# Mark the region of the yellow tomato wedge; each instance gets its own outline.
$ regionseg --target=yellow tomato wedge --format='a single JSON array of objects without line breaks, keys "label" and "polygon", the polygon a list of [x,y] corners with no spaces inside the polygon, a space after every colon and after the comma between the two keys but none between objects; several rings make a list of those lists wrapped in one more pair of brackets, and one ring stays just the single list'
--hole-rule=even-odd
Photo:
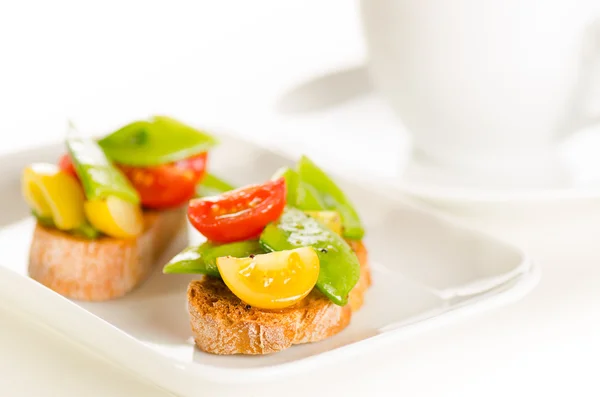
[{"label": "yellow tomato wedge", "polygon": [[85,222],[84,207],[84,193],[77,180],[73,176],[63,172],[55,165],[43,163],[35,163],[24,169],[22,177],[22,193],[27,203],[36,214],[42,217],[51,218],[58,229],[63,230],[69,230],[76,229]]},{"label": "yellow tomato wedge", "polygon": [[340,214],[336,211],[305,211],[306,214],[314,218],[323,224],[337,234],[340,235],[342,234],[342,220]]},{"label": "yellow tomato wedge", "polygon": [[319,273],[319,259],[312,247],[303,247],[298,249],[268,253],[245,258],[223,257],[217,258],[216,262],[223,281],[236,296],[246,303],[257,308],[272,309],[280,309],[293,305],[308,295],[316,283]]},{"label": "yellow tomato wedge", "polygon": [[143,229],[143,217],[141,209],[138,205],[131,203],[114,196],[110,196],[103,200],[95,200],[89,201],[84,204],[85,214],[90,223],[97,229],[111,237],[122,238],[131,238],[140,234]]}]

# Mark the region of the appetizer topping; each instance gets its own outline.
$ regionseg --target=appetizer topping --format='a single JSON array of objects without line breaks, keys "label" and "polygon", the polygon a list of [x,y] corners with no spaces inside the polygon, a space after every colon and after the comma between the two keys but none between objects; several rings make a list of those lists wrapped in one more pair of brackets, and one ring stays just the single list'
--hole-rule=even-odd
[{"label": "appetizer topping", "polygon": [[93,227],[106,234],[112,237],[121,238],[131,238],[140,234],[143,230],[143,219],[142,212],[139,206],[115,196],[110,196],[105,199],[87,201],[84,205],[85,214]]},{"label": "appetizer topping", "polygon": [[73,176],[76,178],[78,178],[75,168],[74,164],[73,164],[69,155],[65,153],[61,157],[58,162],[58,166],[60,170]]},{"label": "appetizer topping", "polygon": [[[232,186],[216,177],[209,175],[197,187],[198,198],[191,200],[188,209],[188,217],[191,224],[210,241],[199,246],[187,248],[163,267],[163,273],[196,273],[221,278],[234,294],[246,303],[260,308],[275,309],[290,306],[302,299],[315,286],[336,305],[347,305],[349,292],[354,288],[360,277],[360,266],[358,258],[345,239],[360,238],[364,233],[357,214],[344,194],[327,175],[308,159],[304,157],[299,162],[296,170],[286,167],[277,171],[271,180],[261,185],[254,185],[232,190]],[[305,269],[315,267],[317,272],[312,273]]]},{"label": "appetizer topping", "polygon": [[[76,228],[69,231],[71,234],[88,239],[94,239],[100,237],[100,232],[92,226],[85,220],[80,226]],[[32,211],[32,215],[35,217],[39,224],[45,227],[52,228],[57,228],[56,225],[51,217],[43,217]]]},{"label": "appetizer topping", "polygon": [[234,186],[212,174],[207,173],[202,180],[201,183],[196,186],[196,193],[197,197],[202,197],[215,196],[226,192],[232,190],[234,190]]},{"label": "appetizer topping", "polygon": [[336,211],[305,211],[306,214],[317,220],[337,234],[342,236],[342,220],[340,214]]},{"label": "appetizer topping", "polygon": [[74,165],[84,190],[85,195],[88,200],[102,200],[111,196],[115,196],[129,202],[137,205],[139,202],[139,196],[127,179],[108,159],[96,142],[90,139],[76,138],[67,140],[67,147],[72,161]]},{"label": "appetizer topping", "polygon": [[172,273],[186,273],[203,274],[215,277],[221,277],[216,262],[217,258],[227,256],[238,258],[242,258],[264,253],[257,240],[249,240],[225,244],[218,244],[211,242],[206,242],[199,246],[189,247],[184,250],[168,262],[163,269],[163,273],[167,274]]},{"label": "appetizer topping", "polygon": [[156,116],[148,120],[137,121],[124,126],[115,132],[105,137],[98,142],[109,158],[115,162],[124,165],[145,167],[165,164],[185,159],[206,151],[217,143],[216,139],[207,134],[171,118],[163,116]]},{"label": "appetizer topping", "polygon": [[133,185],[136,190],[140,195],[141,203],[145,208],[160,209],[182,206],[187,203],[187,201],[194,197],[197,183],[204,177],[207,159],[207,153],[203,152],[192,157],[174,162],[162,165],[147,167],[136,167],[120,165],[121,169]]},{"label": "appetizer topping", "polygon": [[346,196],[330,177],[304,155],[297,164],[297,171],[287,167],[282,168],[276,172],[273,178],[283,177],[286,181],[287,187],[287,205],[306,211],[319,211],[328,210],[335,211],[340,214],[342,221],[342,233],[344,237],[351,239],[362,239],[364,231],[357,213]]},{"label": "appetizer topping", "polygon": [[84,209],[84,195],[80,185],[73,176],[60,170],[55,164],[35,163],[24,169],[22,180],[22,190],[26,201],[35,214],[51,221],[59,230],[72,230],[78,228],[85,222]]},{"label": "appetizer topping", "polygon": [[299,181],[299,177],[297,173],[293,170],[288,167],[283,167],[278,169],[272,177],[271,180],[276,180],[282,178],[285,180],[286,186],[286,201],[287,205],[297,206],[297,194]]},{"label": "appetizer topping", "polygon": [[357,256],[343,238],[316,220],[298,209],[287,207],[279,220],[268,225],[260,236],[260,243],[266,251],[283,251],[308,246],[314,248],[319,258],[320,264],[320,272],[316,287],[337,305],[345,305],[350,291],[354,288],[360,276],[360,266]]},{"label": "appetizer topping", "polygon": [[189,202],[188,217],[193,226],[210,241],[225,243],[256,238],[268,223],[276,220],[281,214],[285,206],[285,199],[286,191],[285,182],[283,178],[273,181],[269,181],[261,185],[253,185],[230,191],[218,196],[194,199]]},{"label": "appetizer topping", "polygon": [[[359,218],[358,214],[347,197],[331,178],[314,163],[304,155],[299,161],[297,165],[298,173],[301,181],[313,187],[317,191],[325,205],[325,209],[338,211],[341,216],[343,224],[343,236],[350,239],[361,239],[364,235],[364,229]],[[322,208],[301,208],[307,210],[313,210]]]},{"label": "appetizer topping", "polygon": [[257,308],[270,309],[279,309],[291,306],[304,298],[313,288],[319,275],[319,257],[310,246],[286,251],[267,253],[244,258],[235,258],[230,256],[217,258],[217,265],[224,282],[235,295],[246,303]]},{"label": "appetizer topping", "polygon": [[304,210],[323,210],[327,208],[315,188],[301,180],[299,175],[295,170],[285,167],[278,170],[275,174],[272,179],[276,179],[282,177],[286,180],[287,190],[287,196],[286,201],[288,205]]}]

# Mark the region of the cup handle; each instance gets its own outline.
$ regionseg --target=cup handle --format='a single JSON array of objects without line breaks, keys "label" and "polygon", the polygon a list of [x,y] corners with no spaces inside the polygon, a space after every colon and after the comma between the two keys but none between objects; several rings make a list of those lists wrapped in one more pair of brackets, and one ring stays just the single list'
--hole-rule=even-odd
[{"label": "cup handle", "polygon": [[[590,126],[600,124],[600,18],[589,26],[584,36],[585,44],[584,42],[580,74],[580,78],[573,95],[572,106],[569,113],[571,115],[570,122],[566,123],[566,127],[563,135],[569,135]],[[590,105],[594,105],[596,109],[590,111]]]}]

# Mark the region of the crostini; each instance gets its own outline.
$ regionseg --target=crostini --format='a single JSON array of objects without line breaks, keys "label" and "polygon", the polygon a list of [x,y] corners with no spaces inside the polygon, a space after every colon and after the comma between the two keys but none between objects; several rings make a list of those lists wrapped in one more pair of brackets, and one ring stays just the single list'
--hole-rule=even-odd
[{"label": "crostini", "polygon": [[139,285],[149,274],[155,262],[179,231],[186,229],[185,205],[194,196],[196,187],[205,175],[207,152],[216,142],[212,137],[168,117],[159,116],[146,120],[133,122],[98,140],[71,137],[66,140],[67,153],[60,158],[58,165],[38,163],[24,169],[22,180],[23,195],[37,221],[30,248],[28,270],[30,277],[60,294],[76,300],[102,301],[121,297]]},{"label": "crostini", "polygon": [[188,218],[192,226],[208,240],[203,245],[188,247],[163,267],[163,273],[188,273],[203,274],[202,278],[189,283],[187,293],[187,306],[192,334],[198,348],[205,352],[224,355],[237,354],[257,355],[277,352],[296,344],[320,341],[340,332],[350,323],[353,313],[361,307],[371,280],[366,249],[362,242],[364,231],[359,216],[348,198],[329,176],[306,157],[301,157],[295,169],[285,168],[277,171],[271,181],[228,191],[212,196],[192,199],[188,207]]}]

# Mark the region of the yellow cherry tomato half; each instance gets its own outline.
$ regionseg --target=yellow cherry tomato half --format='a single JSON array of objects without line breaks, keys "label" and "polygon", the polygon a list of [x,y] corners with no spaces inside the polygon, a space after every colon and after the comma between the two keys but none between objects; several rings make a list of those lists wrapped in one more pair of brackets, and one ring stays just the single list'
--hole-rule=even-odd
[{"label": "yellow cherry tomato half", "polygon": [[111,237],[122,238],[131,238],[140,234],[143,230],[143,216],[141,208],[137,205],[114,196],[110,196],[102,200],[93,200],[85,202],[84,207],[86,216],[89,222],[97,229]]},{"label": "yellow cherry tomato half", "polygon": [[63,230],[69,230],[76,229],[85,222],[84,207],[84,193],[76,178],[69,174],[62,171],[54,164],[36,163],[24,169],[22,177],[22,193],[30,208],[38,215],[42,217],[51,218],[58,229]]},{"label": "yellow cherry tomato half", "polygon": [[299,249],[267,253],[244,258],[224,257],[217,258],[216,262],[223,281],[236,296],[246,303],[257,308],[270,309],[279,309],[291,306],[298,302],[308,295],[315,285],[319,274],[319,259],[312,247],[304,247]]},{"label": "yellow cherry tomato half", "polygon": [[305,211],[306,214],[314,218],[323,224],[337,234],[340,235],[342,234],[342,219],[340,215],[337,211]]}]

